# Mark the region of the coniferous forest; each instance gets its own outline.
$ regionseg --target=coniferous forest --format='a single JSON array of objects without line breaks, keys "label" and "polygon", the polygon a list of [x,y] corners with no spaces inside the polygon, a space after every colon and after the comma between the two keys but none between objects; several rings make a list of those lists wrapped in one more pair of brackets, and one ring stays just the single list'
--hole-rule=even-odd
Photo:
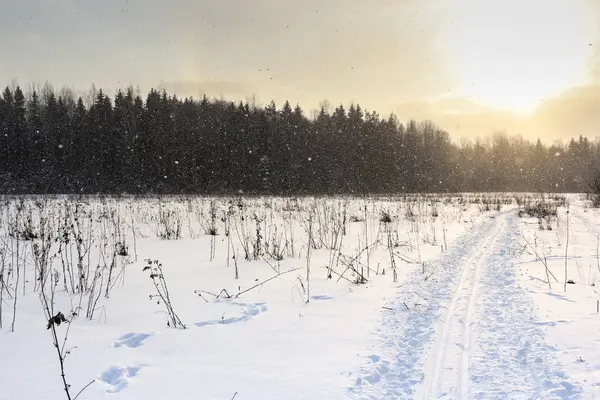
[{"label": "coniferous forest", "polygon": [[83,99],[64,89],[57,93],[48,85],[41,89],[24,91],[14,84],[3,91],[0,101],[0,192],[4,194],[44,193],[171,194],[375,194],[413,192],[504,191],[578,192],[587,190],[594,168],[600,160],[600,145],[580,136],[563,144],[532,143],[520,137],[499,133],[469,142],[457,142],[445,131],[428,121],[401,121],[395,116],[381,116],[376,112],[364,110],[357,104],[346,107],[340,105],[333,109],[324,106],[313,114],[289,103],[260,107],[246,103],[207,99],[180,98],[152,89],[145,97],[130,87],[119,91],[112,99],[99,89]]}]

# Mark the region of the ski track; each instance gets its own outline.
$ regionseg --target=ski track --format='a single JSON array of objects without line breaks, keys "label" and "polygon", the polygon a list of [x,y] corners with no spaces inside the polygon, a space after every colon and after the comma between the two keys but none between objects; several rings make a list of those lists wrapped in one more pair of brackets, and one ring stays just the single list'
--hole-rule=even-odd
[{"label": "ski track", "polygon": [[[442,330],[437,336],[433,358],[434,362],[428,364],[425,370],[425,392],[431,394],[452,394],[454,399],[458,395],[463,398],[468,397],[468,368],[470,345],[470,333],[475,305],[476,284],[483,262],[490,251],[491,245],[502,231],[503,225],[502,219],[478,244],[466,261],[460,275],[460,279],[447,310]],[[440,376],[444,377],[443,382]]]},{"label": "ski track", "polygon": [[[414,399],[418,398],[479,399],[577,399],[580,391],[570,383],[553,358],[554,349],[544,344],[543,333],[534,318],[535,307],[525,291],[516,285],[514,257],[519,248],[517,220],[514,209],[497,214],[457,240],[448,252],[428,265],[428,271],[436,271],[427,282],[420,271],[415,271],[401,288],[397,296],[389,305],[394,311],[385,313],[381,327],[375,334],[379,341],[379,353],[367,357],[367,365],[351,376],[359,375],[349,390],[350,397],[357,399]],[[410,312],[406,310],[405,303],[412,308]]]}]

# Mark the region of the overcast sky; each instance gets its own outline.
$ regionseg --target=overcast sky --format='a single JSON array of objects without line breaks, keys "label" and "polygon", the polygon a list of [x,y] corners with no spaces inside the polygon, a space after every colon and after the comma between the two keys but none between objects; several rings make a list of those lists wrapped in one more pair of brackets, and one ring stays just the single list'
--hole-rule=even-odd
[{"label": "overcast sky", "polygon": [[92,83],[109,91],[132,84],[146,91],[151,87],[161,87],[182,96],[207,94],[240,100],[255,95],[259,103],[291,101],[299,103],[308,113],[326,99],[332,106],[355,102],[384,116],[393,111],[403,120],[428,118],[450,132],[454,138],[484,136],[501,129],[530,138],[540,137],[548,141],[577,135],[600,136],[600,2],[596,0],[315,0],[292,1],[272,0],[35,0],[0,0],[0,84],[8,84],[15,79],[24,86],[33,81],[86,90]]}]

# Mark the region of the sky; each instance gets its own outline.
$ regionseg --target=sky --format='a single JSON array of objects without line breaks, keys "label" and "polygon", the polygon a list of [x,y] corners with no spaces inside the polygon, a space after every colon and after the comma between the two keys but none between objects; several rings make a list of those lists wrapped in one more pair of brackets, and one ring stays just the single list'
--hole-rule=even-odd
[{"label": "sky", "polygon": [[600,137],[600,0],[367,0],[251,0],[0,0],[0,85],[50,82],[56,89],[64,86],[86,91],[92,84],[109,92],[131,85],[147,92],[152,86],[183,96],[209,96],[236,100],[253,98],[259,104],[291,102],[300,104],[309,115],[325,101],[332,107],[357,103],[367,110],[376,110],[383,118],[394,112],[400,120],[429,119],[458,138],[484,137],[498,131],[551,141],[584,134],[591,138]]}]

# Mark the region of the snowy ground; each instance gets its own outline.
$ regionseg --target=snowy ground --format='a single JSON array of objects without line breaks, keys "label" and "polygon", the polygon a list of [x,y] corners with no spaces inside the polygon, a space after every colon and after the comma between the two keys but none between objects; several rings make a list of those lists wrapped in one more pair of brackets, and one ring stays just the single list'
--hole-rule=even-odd
[{"label": "snowy ground", "polygon": [[[545,345],[567,374],[572,385],[581,390],[580,398],[591,399],[600,398],[600,331],[597,326],[600,319],[598,310],[600,275],[599,239],[600,229],[600,210],[590,208],[584,196],[569,196],[568,213],[565,207],[558,208],[558,217],[551,219],[551,223],[543,222],[543,230],[537,217],[521,221],[520,231],[527,240],[520,240],[522,246],[516,272],[517,283],[522,287],[535,305],[536,333],[545,336]],[[574,283],[565,285],[565,269],[567,278]],[[548,265],[548,274],[544,265]]]},{"label": "snowy ground", "polygon": [[[65,371],[72,395],[94,380],[78,399],[375,399],[470,398],[479,399],[596,398],[600,381],[600,359],[596,286],[600,281],[599,243],[600,213],[577,195],[544,198],[545,204],[558,205],[556,217],[519,216],[518,210],[539,200],[537,195],[490,195],[467,194],[458,196],[413,196],[393,198],[191,198],[147,199],[7,199],[0,207],[0,284],[1,292],[0,365],[1,399],[65,399],[59,363],[40,298],[42,275],[46,294],[56,293],[53,315],[60,310],[73,322],[56,326],[60,347],[67,332]],[[168,327],[166,310],[153,285],[146,259],[161,262],[173,307],[187,329]],[[43,231],[50,237],[48,269],[40,268]],[[565,253],[569,283],[564,293]],[[128,255],[114,254],[124,244]]]}]

